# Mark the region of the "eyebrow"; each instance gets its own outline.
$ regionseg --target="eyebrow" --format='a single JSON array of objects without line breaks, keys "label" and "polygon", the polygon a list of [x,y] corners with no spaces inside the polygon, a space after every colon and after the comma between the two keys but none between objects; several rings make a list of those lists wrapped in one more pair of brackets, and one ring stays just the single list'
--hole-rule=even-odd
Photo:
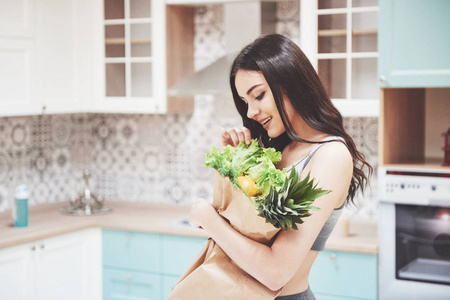
[{"label": "eyebrow", "polygon": [[248,95],[257,87],[262,85],[264,84],[257,84],[253,86],[247,91],[246,95],[247,94]]}]

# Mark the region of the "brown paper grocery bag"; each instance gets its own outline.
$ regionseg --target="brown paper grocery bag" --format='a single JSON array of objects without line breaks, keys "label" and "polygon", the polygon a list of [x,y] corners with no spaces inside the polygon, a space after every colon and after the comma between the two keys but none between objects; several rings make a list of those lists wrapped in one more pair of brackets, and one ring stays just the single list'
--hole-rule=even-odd
[{"label": "brown paper grocery bag", "polygon": [[[169,300],[184,299],[209,300],[214,299],[234,300],[243,299],[274,299],[281,291],[272,291],[244,271],[231,260],[226,254],[213,240],[209,239],[205,247],[186,271],[172,291],[168,298]],[[258,216],[251,202],[241,190],[235,188],[227,177],[222,177],[216,170],[214,181],[213,205],[221,216],[230,222],[231,226],[242,234],[256,241],[270,245],[280,229],[275,227],[271,223],[266,223],[264,218]]]}]

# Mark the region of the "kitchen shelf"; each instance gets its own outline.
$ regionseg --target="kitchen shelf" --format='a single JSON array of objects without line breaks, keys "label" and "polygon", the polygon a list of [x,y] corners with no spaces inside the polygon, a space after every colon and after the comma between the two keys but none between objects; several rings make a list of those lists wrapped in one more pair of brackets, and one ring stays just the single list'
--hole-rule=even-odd
[{"label": "kitchen shelf", "polygon": [[153,58],[149,57],[109,57],[104,59],[106,64],[123,63],[151,63],[153,62]]},{"label": "kitchen shelf", "polygon": [[[348,30],[344,29],[321,29],[323,30],[318,30],[318,36],[321,37],[327,37],[342,36],[346,36]],[[378,33],[377,29],[364,29],[360,30],[352,30],[352,35],[375,35]]]},{"label": "kitchen shelf", "polygon": [[380,7],[376,6],[361,6],[359,7],[355,7],[327,8],[318,8],[318,12],[317,10],[318,15],[325,15],[340,14],[357,13],[374,12],[378,12]]},{"label": "kitchen shelf", "polygon": [[219,4],[237,2],[243,2],[247,0],[167,0],[164,2],[168,5],[184,5],[195,6],[200,5],[215,4]]},{"label": "kitchen shelf", "polygon": [[134,18],[132,19],[116,19],[104,20],[104,24],[107,25],[114,25],[133,24],[146,24],[154,22],[152,18]]},{"label": "kitchen shelf", "polygon": [[[105,39],[105,44],[108,45],[121,45],[125,44],[126,41],[125,38],[109,38]],[[129,42],[132,44],[149,44],[151,43],[151,39],[134,39]]]},{"label": "kitchen shelf", "polygon": [[[381,101],[379,128],[379,162],[380,166],[391,166],[395,167],[446,170],[450,169],[448,166],[441,166],[444,162],[444,151],[437,152],[439,147],[435,147],[435,154],[426,150],[426,134],[441,134],[436,132],[436,128],[448,128],[448,119],[444,118],[436,118],[431,124],[430,117],[433,118],[430,114],[435,112],[435,110],[429,110],[432,105],[444,106],[446,99],[430,98],[439,95],[428,90],[428,98],[425,88],[410,88],[406,89],[400,88],[386,88],[381,90]],[[426,114],[428,118],[428,122],[426,122]],[[445,95],[445,91],[440,94]]]}]

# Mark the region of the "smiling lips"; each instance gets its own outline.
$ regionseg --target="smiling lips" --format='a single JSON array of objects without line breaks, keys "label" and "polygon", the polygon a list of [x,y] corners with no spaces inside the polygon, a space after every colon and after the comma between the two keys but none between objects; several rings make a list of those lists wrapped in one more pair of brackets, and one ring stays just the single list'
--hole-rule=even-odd
[{"label": "smiling lips", "polygon": [[263,126],[265,129],[267,128],[269,124],[272,119],[272,117],[269,117],[265,119],[259,121]]}]

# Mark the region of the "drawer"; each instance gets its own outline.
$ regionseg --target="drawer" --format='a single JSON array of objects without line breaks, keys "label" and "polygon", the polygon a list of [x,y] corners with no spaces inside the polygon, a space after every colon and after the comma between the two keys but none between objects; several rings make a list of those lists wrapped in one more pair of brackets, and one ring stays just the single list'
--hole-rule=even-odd
[{"label": "drawer", "polygon": [[106,300],[118,299],[125,300],[161,300],[161,280],[159,276],[153,274],[141,272],[103,268],[103,299]]},{"label": "drawer", "polygon": [[202,238],[168,235],[162,235],[162,242],[163,255],[162,260],[162,271],[164,274],[171,275],[181,276],[191,264],[206,244],[206,238]]},{"label": "drawer", "polygon": [[161,237],[157,234],[144,233],[105,229],[102,231],[103,249],[103,266],[129,269],[141,271],[156,272],[154,273],[160,272],[161,242]]},{"label": "drawer", "polygon": [[[329,295],[331,298],[324,297],[323,299],[331,299],[333,295],[344,297],[352,297],[358,299],[377,299],[377,255],[332,251],[322,251],[319,254],[310,272],[309,281],[312,291],[317,294]],[[336,299],[340,299],[338,296]]]}]

